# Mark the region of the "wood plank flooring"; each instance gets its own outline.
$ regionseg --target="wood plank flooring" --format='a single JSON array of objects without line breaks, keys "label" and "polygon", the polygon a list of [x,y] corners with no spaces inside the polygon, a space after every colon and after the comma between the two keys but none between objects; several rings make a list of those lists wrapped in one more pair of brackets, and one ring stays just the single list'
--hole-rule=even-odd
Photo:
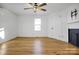
[{"label": "wood plank flooring", "polygon": [[0,44],[0,55],[78,55],[79,53],[79,48],[76,47],[72,45],[59,40],[49,38],[45,37],[35,38],[28,38],[18,37],[14,39],[6,42],[2,44]]}]

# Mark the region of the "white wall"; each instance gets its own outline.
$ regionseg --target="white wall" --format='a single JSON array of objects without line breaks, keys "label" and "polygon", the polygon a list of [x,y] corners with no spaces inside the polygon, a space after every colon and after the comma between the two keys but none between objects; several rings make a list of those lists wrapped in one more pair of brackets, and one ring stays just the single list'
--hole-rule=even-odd
[{"label": "white wall", "polygon": [[17,26],[16,28],[17,24],[16,21],[17,23],[16,17],[13,13],[5,9],[1,8],[0,9],[0,28],[4,28],[5,36],[5,38],[4,39],[0,39],[0,43],[7,41],[16,37],[17,35]]},{"label": "white wall", "polygon": [[54,13],[50,15],[49,16],[49,20],[48,18],[49,21],[48,26],[49,30],[48,28],[49,33],[48,31],[48,36],[51,38],[55,38],[59,40],[61,40],[67,42],[68,42],[67,31],[67,21],[66,16],[67,18],[66,14],[67,16],[67,10],[65,8],[62,12]]},{"label": "white wall", "polygon": [[[18,36],[23,37],[46,37],[47,35],[47,19],[45,15],[40,15],[42,16],[38,15],[40,16],[28,15],[22,15],[18,17],[18,22],[19,22],[18,26],[19,24],[19,29]],[[41,27],[41,31],[37,32],[38,31],[34,31],[34,19],[36,18],[41,18],[41,23],[42,21]]]}]

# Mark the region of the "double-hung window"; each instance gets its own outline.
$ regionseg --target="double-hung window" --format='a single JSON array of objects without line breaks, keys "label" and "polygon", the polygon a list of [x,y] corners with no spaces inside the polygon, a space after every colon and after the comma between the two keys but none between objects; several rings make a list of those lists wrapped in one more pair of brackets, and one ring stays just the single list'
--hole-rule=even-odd
[{"label": "double-hung window", "polygon": [[34,21],[34,30],[37,31],[41,31],[41,19],[40,18],[36,18]]},{"label": "double-hung window", "polygon": [[5,35],[4,37],[4,28],[0,28],[0,39],[4,39]]}]

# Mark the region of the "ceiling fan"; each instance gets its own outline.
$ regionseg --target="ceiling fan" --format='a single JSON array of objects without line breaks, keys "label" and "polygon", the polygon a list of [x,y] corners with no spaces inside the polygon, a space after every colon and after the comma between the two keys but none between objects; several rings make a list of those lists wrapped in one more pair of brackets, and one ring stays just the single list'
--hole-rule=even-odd
[{"label": "ceiling fan", "polygon": [[24,10],[33,9],[35,11],[33,12],[41,11],[45,11],[47,10],[42,7],[47,5],[47,3],[41,3],[43,4],[37,3],[27,3],[33,7],[25,8],[24,9]]}]

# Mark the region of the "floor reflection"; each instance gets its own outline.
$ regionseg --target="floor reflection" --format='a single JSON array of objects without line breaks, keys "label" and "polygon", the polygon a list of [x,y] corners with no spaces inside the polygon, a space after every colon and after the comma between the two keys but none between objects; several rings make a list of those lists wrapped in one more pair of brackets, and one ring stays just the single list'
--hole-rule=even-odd
[{"label": "floor reflection", "polygon": [[42,44],[41,40],[37,39],[34,41],[34,54],[38,55],[42,54]]}]

